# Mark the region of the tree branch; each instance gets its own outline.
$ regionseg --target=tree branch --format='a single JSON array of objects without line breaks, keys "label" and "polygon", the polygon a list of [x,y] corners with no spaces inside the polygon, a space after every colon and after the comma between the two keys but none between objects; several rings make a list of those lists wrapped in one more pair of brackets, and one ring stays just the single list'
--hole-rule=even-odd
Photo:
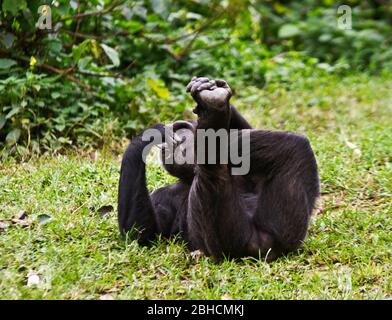
[{"label": "tree branch", "polygon": [[208,28],[212,23],[221,18],[224,13],[226,13],[225,9],[215,16],[210,18],[207,22],[202,25],[191,32],[187,34],[178,36],[174,38],[169,38],[164,41],[166,43],[172,43],[186,38],[191,36],[195,34],[198,34]]},{"label": "tree branch", "polygon": [[202,31],[206,29],[214,22],[220,18],[225,12],[225,10],[224,10],[220,12],[220,13],[213,17],[208,20],[208,21],[193,32],[193,37],[181,51],[180,53],[176,54],[176,60],[181,60],[183,56],[187,53],[192,46],[192,45]]},{"label": "tree branch", "polygon": [[79,13],[75,15],[67,17],[64,17],[57,21],[55,23],[60,22],[68,20],[81,19],[88,17],[97,16],[103,15],[112,11],[118,6],[122,4],[125,1],[114,1],[108,8],[93,12]]},{"label": "tree branch", "polygon": [[[40,63],[36,63],[36,67],[48,70],[55,73],[59,74],[63,76],[69,80],[77,84],[87,91],[91,91],[91,87],[86,84],[80,81],[80,80],[73,76],[68,73],[72,72],[74,70],[75,66],[73,65],[65,69],[59,69],[55,67],[46,64]],[[0,53],[1,53],[5,54],[15,59],[29,63],[30,59],[26,57],[18,56],[17,56],[6,50],[0,48]]]}]

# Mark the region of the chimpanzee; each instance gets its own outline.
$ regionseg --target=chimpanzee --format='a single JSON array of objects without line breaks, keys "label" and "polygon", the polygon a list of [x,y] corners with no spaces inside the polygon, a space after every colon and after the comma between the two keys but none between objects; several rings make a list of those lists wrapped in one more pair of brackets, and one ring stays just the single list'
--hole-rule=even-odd
[{"label": "chimpanzee", "polygon": [[[159,234],[166,238],[178,234],[185,240],[191,250],[198,250],[218,260],[224,257],[236,258],[250,256],[271,261],[298,248],[305,238],[315,201],[319,194],[319,180],[316,160],[309,141],[305,136],[291,132],[254,129],[229,102],[232,92],[225,80],[210,80],[204,77],[194,77],[187,87],[198,106],[192,111],[198,116],[197,121],[178,121],[168,125],[157,124],[149,128],[157,130],[161,135],[164,142],[162,149],[163,156],[168,145],[181,143],[165,134],[165,129],[170,128],[174,134],[185,127],[191,130],[222,130],[237,129],[239,136],[247,131],[250,142],[250,167],[248,173],[241,175],[232,175],[232,163],[220,162],[218,150],[216,163],[206,163],[164,164],[167,171],[179,179],[176,183],[160,188],[149,194],[146,184],[146,171],[142,152],[153,140],[143,138],[143,133],[133,138],[123,157],[119,182],[118,213],[119,230],[124,237],[126,234],[142,243],[148,243]],[[194,133],[193,140],[195,150],[201,144],[198,135]]]}]

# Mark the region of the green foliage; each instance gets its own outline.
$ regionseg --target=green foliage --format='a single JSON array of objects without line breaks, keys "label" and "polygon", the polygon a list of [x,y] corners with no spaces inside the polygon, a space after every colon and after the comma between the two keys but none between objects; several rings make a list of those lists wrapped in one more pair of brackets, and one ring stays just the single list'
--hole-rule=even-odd
[{"label": "green foliage", "polygon": [[[3,93],[0,97],[2,108],[1,119],[3,119],[1,133],[7,133],[5,140],[10,148],[15,148],[20,140],[26,141],[26,146],[19,145],[15,151],[26,154],[27,148],[39,153],[40,148],[56,150],[63,144],[71,144],[73,139],[78,132],[88,130],[94,130],[90,126],[92,122],[101,122],[108,107],[99,102],[95,102],[85,97],[84,93],[76,86],[62,86],[59,77],[48,77],[43,74],[35,74],[28,71],[24,78],[12,76],[0,81],[0,89]],[[94,103],[94,108],[89,109],[89,104]],[[85,121],[90,118],[90,122]]]},{"label": "green foliage", "polygon": [[[280,28],[279,34],[285,30],[285,38],[289,39],[283,45],[292,49],[303,50],[309,55],[331,63],[339,61],[349,64],[353,69],[376,71],[384,68],[392,70],[392,44],[390,36],[392,29],[391,21],[392,7],[389,1],[377,4],[373,1],[351,1],[347,3],[337,3],[333,5],[328,4],[323,6],[317,5],[316,1],[309,0],[305,2],[308,9],[305,15],[300,8],[305,4],[296,3],[290,6],[284,18],[287,23]],[[343,17],[343,13],[339,14],[337,10],[339,4],[349,4],[352,8],[352,29],[343,29],[339,27],[338,19]]]},{"label": "green foliage", "polygon": [[[306,77],[310,79],[328,73],[346,73],[351,69],[375,72],[392,70],[391,31],[390,15],[392,6],[366,1],[351,0],[348,4],[353,7],[353,30],[340,30],[337,25],[337,6],[341,3],[333,1],[267,1],[245,0],[213,1],[140,0],[50,1],[31,0],[23,1],[4,0],[1,5],[0,22],[0,146],[12,153],[40,152],[46,150],[60,150],[64,147],[98,146],[116,137],[130,136],[146,126],[155,122],[190,117],[187,106],[192,102],[184,93],[184,86],[194,74],[227,79],[234,88],[243,84],[274,87],[295,85],[298,79]],[[38,10],[43,3],[49,5],[52,23],[52,30],[39,30],[37,23],[42,13]]]}]

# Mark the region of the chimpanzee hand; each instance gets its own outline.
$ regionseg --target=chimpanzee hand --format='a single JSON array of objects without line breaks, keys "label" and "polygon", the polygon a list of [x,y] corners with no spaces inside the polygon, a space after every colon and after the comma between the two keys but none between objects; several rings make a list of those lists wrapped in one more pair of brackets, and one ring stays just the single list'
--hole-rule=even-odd
[{"label": "chimpanzee hand", "polygon": [[232,91],[231,89],[225,80],[210,80],[205,77],[193,77],[189,84],[187,86],[187,92],[190,92],[193,98],[198,104],[198,106],[210,107],[219,109],[225,106],[229,106],[229,100],[232,95]]}]

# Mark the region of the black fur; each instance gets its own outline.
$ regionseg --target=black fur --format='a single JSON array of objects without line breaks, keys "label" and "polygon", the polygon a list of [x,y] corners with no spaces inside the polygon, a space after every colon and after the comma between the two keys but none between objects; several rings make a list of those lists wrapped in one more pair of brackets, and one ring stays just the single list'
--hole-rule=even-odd
[{"label": "black fur", "polygon": [[[250,155],[251,163],[250,172],[244,176],[233,176],[230,171],[231,164],[179,165],[174,164],[166,167],[169,172],[178,177],[179,181],[172,185],[157,189],[149,196],[146,185],[145,166],[141,157],[141,152],[148,142],[143,142],[140,135],[133,139],[123,157],[119,184],[118,215],[120,232],[124,235],[133,228],[137,231],[131,236],[145,243],[152,239],[158,234],[168,237],[178,234],[187,241],[191,249],[198,249],[218,259],[224,256],[232,257],[253,256],[272,260],[299,247],[306,235],[308,224],[316,199],[319,194],[319,181],[316,161],[308,139],[304,136],[290,132],[258,130],[252,129],[249,124],[229,102],[231,91],[226,82],[222,80],[211,81],[205,78],[193,78],[188,88],[198,105],[194,111],[198,116],[198,123],[188,122],[196,129],[250,129]],[[152,126],[160,130],[163,138],[164,124]],[[195,135],[195,146],[199,143]]]}]

